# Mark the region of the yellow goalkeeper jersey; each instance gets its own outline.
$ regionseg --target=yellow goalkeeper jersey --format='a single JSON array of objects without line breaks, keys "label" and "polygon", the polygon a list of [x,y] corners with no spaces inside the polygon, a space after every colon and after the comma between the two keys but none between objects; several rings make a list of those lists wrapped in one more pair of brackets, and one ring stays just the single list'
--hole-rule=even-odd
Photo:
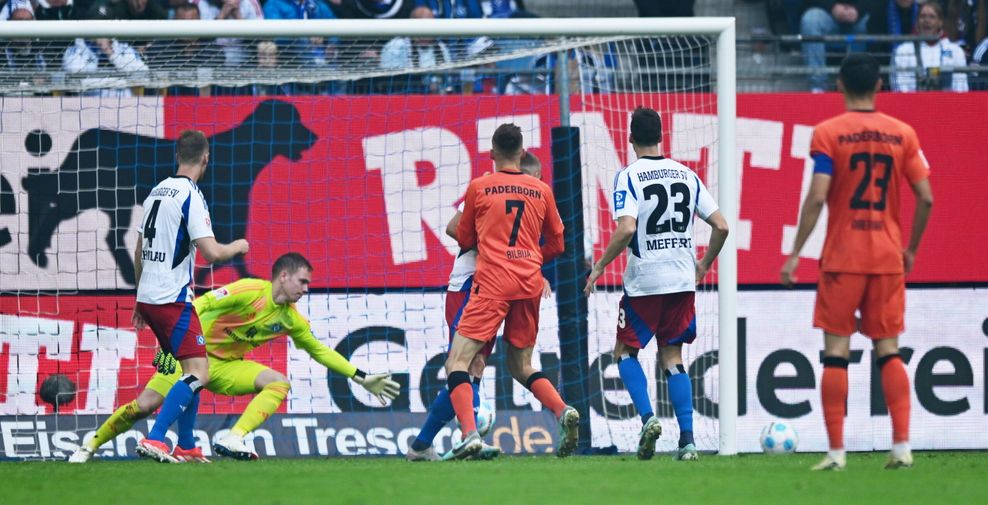
[{"label": "yellow goalkeeper jersey", "polygon": [[304,350],[316,361],[330,369],[347,377],[352,377],[357,369],[335,350],[319,342],[313,334],[308,320],[299,313],[294,304],[277,305],[272,298],[272,282],[258,279],[243,279],[206,293],[193,302],[202,326],[208,354],[215,359],[228,360],[239,360],[255,348],[283,335],[289,335],[296,347]]}]

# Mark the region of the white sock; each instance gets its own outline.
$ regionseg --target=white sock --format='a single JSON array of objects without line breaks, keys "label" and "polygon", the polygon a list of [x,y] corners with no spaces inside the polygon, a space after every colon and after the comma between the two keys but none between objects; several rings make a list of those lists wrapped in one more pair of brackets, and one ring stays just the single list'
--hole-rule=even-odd
[{"label": "white sock", "polygon": [[900,457],[910,453],[911,452],[909,442],[901,442],[893,444],[891,452],[894,457]]},{"label": "white sock", "polygon": [[846,458],[846,453],[845,449],[832,449],[828,451],[828,456],[837,461],[843,462]]}]

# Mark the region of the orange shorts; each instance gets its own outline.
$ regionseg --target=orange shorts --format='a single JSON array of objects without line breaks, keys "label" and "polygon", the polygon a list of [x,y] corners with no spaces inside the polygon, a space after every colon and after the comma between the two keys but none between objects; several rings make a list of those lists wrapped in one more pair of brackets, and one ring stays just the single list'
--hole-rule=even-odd
[{"label": "orange shorts", "polygon": [[502,300],[482,298],[475,295],[470,297],[461,317],[456,331],[464,337],[487,343],[496,337],[496,332],[503,321],[505,326],[504,331],[505,338],[514,347],[523,349],[535,346],[538,329],[539,312],[541,299],[539,296],[530,299],[514,300]]},{"label": "orange shorts", "polygon": [[[832,334],[843,336],[849,336],[858,331],[874,340],[896,337],[904,330],[905,290],[904,274],[863,274],[828,272],[821,272],[817,293],[814,315],[814,326]],[[856,323],[855,311],[860,311],[860,328]]]}]

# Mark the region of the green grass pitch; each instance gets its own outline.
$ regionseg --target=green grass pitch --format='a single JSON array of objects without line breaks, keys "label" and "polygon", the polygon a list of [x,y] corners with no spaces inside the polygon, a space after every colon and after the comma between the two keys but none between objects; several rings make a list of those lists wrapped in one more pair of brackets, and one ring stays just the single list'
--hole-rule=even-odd
[{"label": "green grass pitch", "polygon": [[148,461],[96,461],[82,466],[60,462],[0,462],[0,502],[5,505],[90,504],[170,505],[379,504],[589,504],[600,505],[660,503],[791,504],[930,504],[988,503],[988,452],[925,452],[916,454],[916,466],[910,470],[884,471],[885,453],[849,454],[847,471],[822,473],[807,470],[822,456],[814,454],[768,457],[754,454],[735,457],[706,456],[694,463],[673,462],[666,454],[647,462],[637,461],[633,455],[580,457],[558,460],[553,457],[506,457],[490,462],[410,463],[397,458],[273,459],[251,462],[219,460],[210,465],[164,465]]}]

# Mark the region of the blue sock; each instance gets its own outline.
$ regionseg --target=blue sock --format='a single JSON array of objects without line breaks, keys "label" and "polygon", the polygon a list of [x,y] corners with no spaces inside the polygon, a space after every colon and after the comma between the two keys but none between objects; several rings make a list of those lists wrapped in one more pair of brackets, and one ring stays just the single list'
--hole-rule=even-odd
[{"label": "blue sock", "polygon": [[180,379],[169,391],[165,399],[158,416],[147,438],[165,443],[165,435],[168,429],[178,418],[193,399],[194,393],[190,385]]},{"label": "blue sock", "polygon": [[178,440],[177,444],[180,448],[188,450],[196,448],[196,442],[194,434],[195,421],[196,421],[200,395],[195,393],[192,400],[185,410],[178,418]]},{"label": "blue sock", "polygon": [[648,390],[647,380],[640,364],[636,357],[628,356],[619,361],[618,365],[620,376],[633,401],[634,404],[641,417],[643,425],[653,414],[653,409],[651,405]]},{"label": "blue sock", "polygon": [[449,392],[447,388],[442,388],[437,396],[430,406],[427,418],[415,440],[413,441],[412,448],[417,451],[421,451],[426,449],[431,446],[433,440],[439,431],[451,420],[456,416],[449,396]]},{"label": "blue sock", "polygon": [[693,420],[692,389],[690,377],[680,364],[678,368],[678,373],[670,375],[669,371],[666,372],[670,399],[676,415],[680,430],[679,448],[694,443],[693,434]]},{"label": "blue sock", "polygon": [[473,393],[473,406],[474,410],[475,424],[479,426],[478,417],[478,413],[480,404],[479,387],[479,379],[475,378],[472,383]]}]

